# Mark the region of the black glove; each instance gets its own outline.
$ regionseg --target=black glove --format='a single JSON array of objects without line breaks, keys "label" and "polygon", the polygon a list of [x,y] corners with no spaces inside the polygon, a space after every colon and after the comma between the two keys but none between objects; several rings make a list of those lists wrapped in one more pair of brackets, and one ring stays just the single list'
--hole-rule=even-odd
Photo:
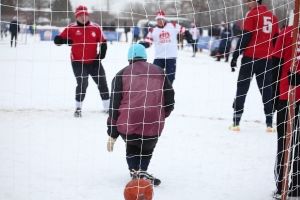
[{"label": "black glove", "polygon": [[231,66],[231,71],[234,72],[235,72],[235,68],[237,67],[237,59],[233,58],[232,59],[230,64]]},{"label": "black glove", "polygon": [[116,139],[120,134],[117,129],[116,121],[114,120],[110,117],[108,117],[107,122],[107,129],[108,127],[107,132],[108,136],[112,137]]},{"label": "black glove", "polygon": [[55,35],[54,42],[57,46],[58,45],[66,44],[70,45],[74,42],[70,39],[63,39],[61,36],[57,35],[56,37]]},{"label": "black glove", "polygon": [[294,86],[299,86],[300,84],[300,74],[296,73],[289,72],[288,77],[289,81],[289,85]]},{"label": "black glove", "polygon": [[105,42],[101,44],[100,47],[100,51],[97,57],[97,58],[101,60],[105,58],[107,49],[107,43]]}]

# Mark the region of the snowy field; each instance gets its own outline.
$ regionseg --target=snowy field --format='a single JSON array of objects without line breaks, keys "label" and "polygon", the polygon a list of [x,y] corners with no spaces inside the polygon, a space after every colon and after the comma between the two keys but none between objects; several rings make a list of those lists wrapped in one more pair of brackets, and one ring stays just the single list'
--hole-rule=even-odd
[{"label": "snowy field", "polygon": [[[41,42],[36,38],[27,37],[27,45],[22,44],[15,48],[10,48],[8,40],[0,42],[0,200],[122,200],[124,186],[130,180],[125,157],[124,143],[119,137],[113,153],[106,152],[106,123],[107,115],[101,112],[102,103],[94,82],[90,79],[86,98],[83,107],[83,116],[80,120],[73,117],[74,105],[75,81],[69,59],[70,47],[66,46],[57,47],[51,42]],[[232,122],[232,103],[236,88],[237,73],[232,73],[228,63],[218,63],[205,52],[197,54],[196,58],[192,58],[191,48],[186,48],[179,52],[176,78],[174,85],[176,96],[175,110],[166,122],[166,126],[155,151],[148,171],[163,180],[161,186],[155,188],[154,200],[241,200],[265,200],[272,199],[271,195],[275,187],[273,171],[276,148],[276,134],[265,133],[264,115],[260,96],[255,81],[253,81],[247,99],[240,133],[232,133],[227,128]],[[113,43],[108,46],[107,58],[103,61],[110,87],[111,78],[122,68],[127,65],[126,55],[129,44],[123,43]],[[149,48],[149,61],[153,62],[153,49]]]}]

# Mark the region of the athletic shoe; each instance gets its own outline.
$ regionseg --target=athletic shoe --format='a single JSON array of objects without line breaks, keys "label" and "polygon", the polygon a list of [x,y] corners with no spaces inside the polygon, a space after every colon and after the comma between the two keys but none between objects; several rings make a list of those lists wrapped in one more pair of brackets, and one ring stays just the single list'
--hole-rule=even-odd
[{"label": "athletic shoe", "polygon": [[[300,196],[297,196],[300,194],[293,194],[293,192],[291,193],[289,193],[286,199],[289,200],[300,200]],[[272,195],[275,200],[280,200],[282,199],[282,195],[278,193],[276,192],[278,191],[274,191],[273,195]]]},{"label": "athletic shoe", "polygon": [[79,118],[82,117],[81,110],[80,108],[76,108],[75,113],[74,111],[74,116],[75,118]]},{"label": "athletic shoe", "polygon": [[240,126],[238,125],[231,125],[229,128],[229,130],[236,132],[239,132],[240,130]]},{"label": "athletic shoe", "polygon": [[267,133],[271,133],[275,132],[275,129],[271,126],[267,126],[266,131]]},{"label": "athletic shoe", "polygon": [[281,200],[281,194],[279,194],[275,193],[274,195],[273,193],[273,198],[277,200]]},{"label": "athletic shoe", "polygon": [[130,173],[130,174],[133,179],[140,178],[148,180],[155,186],[157,186],[161,184],[161,180],[157,178],[145,171],[138,171],[132,170]]}]

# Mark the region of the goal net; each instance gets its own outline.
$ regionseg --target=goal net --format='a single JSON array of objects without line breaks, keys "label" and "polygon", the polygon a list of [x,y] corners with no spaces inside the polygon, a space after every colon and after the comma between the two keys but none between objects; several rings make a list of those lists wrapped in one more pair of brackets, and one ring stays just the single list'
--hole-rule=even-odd
[{"label": "goal net", "polygon": [[[73,0],[0,0],[1,37],[0,42],[0,104],[0,199],[118,199],[123,199],[124,186],[133,178],[143,178],[160,187],[149,190],[154,199],[198,199],[200,194],[202,199],[288,199],[300,197],[299,124],[300,73],[298,68],[299,50],[299,5],[298,0],[160,0],[93,1]],[[147,195],[139,184],[127,189],[131,193],[124,195]]]}]

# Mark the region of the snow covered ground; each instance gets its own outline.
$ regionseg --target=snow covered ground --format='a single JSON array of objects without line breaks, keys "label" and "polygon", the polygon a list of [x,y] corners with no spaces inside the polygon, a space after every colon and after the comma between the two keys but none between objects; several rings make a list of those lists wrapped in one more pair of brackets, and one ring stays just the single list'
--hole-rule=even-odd
[{"label": "snow covered ground", "polygon": [[[123,199],[123,189],[129,178],[125,157],[124,143],[120,138],[117,142],[114,153],[106,152],[106,123],[107,115],[101,113],[102,103],[95,85],[91,79],[84,104],[82,119],[73,118],[75,82],[69,59],[70,50],[68,46],[57,47],[51,42],[41,42],[36,38],[28,37],[27,44],[22,44],[15,48],[10,48],[8,40],[0,42],[0,200],[99,200],[103,199],[118,200]],[[247,98],[240,134],[228,131],[232,116],[232,104],[236,87],[237,73],[231,73],[229,64],[222,62],[218,63],[206,53],[198,53],[196,58],[192,58],[191,47],[179,52],[176,79],[174,83],[176,94],[175,110],[167,120],[165,129],[155,150],[149,171],[162,180],[161,186],[155,188],[154,200],[191,200],[195,199],[220,200],[261,200],[272,199],[271,194],[275,187],[273,175],[276,147],[276,134],[265,133],[264,115],[260,96],[255,81],[253,81]],[[109,83],[115,74],[123,67],[127,65],[126,55],[129,44],[123,43],[109,44],[107,56],[103,62]],[[153,59],[153,50],[151,47],[148,51],[150,63]]]}]

